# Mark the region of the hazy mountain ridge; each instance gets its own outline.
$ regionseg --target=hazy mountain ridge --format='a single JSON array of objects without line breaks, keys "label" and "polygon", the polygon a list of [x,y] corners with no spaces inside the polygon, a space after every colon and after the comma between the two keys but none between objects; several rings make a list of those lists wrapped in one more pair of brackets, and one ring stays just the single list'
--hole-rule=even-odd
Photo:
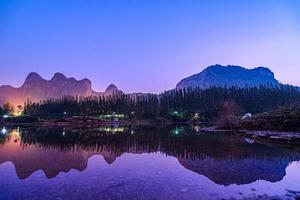
[{"label": "hazy mountain ridge", "polygon": [[103,95],[106,96],[111,95],[115,93],[123,93],[116,86],[112,84],[103,92],[97,92],[92,89],[91,82],[89,79],[76,80],[74,77],[68,78],[62,73],[55,73],[53,77],[49,81],[43,78],[38,74],[32,71],[26,78],[22,86],[18,88],[13,87],[8,85],[0,86],[0,105],[3,105],[5,102],[9,102],[15,105],[23,105],[26,100],[28,99],[32,101],[38,101],[51,98],[57,98],[65,96],[80,96],[85,97],[94,95],[95,96]]},{"label": "hazy mountain ridge", "polygon": [[206,89],[213,86],[228,87],[236,86],[239,87],[252,87],[264,85],[267,86],[279,86],[280,82],[274,78],[274,73],[270,69],[263,67],[259,67],[252,69],[247,69],[240,66],[229,65],[227,66],[217,65],[213,65],[208,67],[201,72],[188,77],[182,80],[176,85],[176,89],[191,88],[195,88],[200,87],[198,88]]}]

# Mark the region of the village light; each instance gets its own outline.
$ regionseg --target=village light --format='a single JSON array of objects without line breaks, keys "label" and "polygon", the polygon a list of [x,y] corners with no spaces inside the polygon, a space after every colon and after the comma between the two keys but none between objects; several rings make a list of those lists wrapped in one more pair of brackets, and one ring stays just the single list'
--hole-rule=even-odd
[{"label": "village light", "polygon": [[2,118],[6,118],[10,117],[6,114],[2,116],[4,117]]},{"label": "village light", "polygon": [[16,137],[20,137],[20,133],[19,126],[16,131]]},{"label": "village light", "polygon": [[4,126],[1,131],[3,133],[1,134],[6,134],[7,132],[6,128]]},{"label": "village light", "polygon": [[65,115],[67,115],[67,112],[62,113]]},{"label": "village light", "polygon": [[178,136],[184,133],[184,128],[182,127],[177,127],[171,130],[171,134],[174,135]]},{"label": "village light", "polygon": [[177,135],[180,133],[180,129],[177,127],[176,127],[174,133],[175,131],[176,136]]},{"label": "village light", "polygon": [[195,131],[198,132],[200,131],[200,127],[199,126],[195,126]]},{"label": "village light", "polygon": [[63,128],[63,130],[62,135],[65,136],[65,128]]}]

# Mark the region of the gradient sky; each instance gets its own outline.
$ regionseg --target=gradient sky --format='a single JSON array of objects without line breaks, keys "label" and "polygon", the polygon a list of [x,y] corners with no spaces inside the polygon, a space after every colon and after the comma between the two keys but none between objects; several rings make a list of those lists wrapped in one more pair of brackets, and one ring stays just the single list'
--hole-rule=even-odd
[{"label": "gradient sky", "polygon": [[90,78],[94,89],[100,91],[104,90],[112,82],[125,92],[157,92],[173,88],[183,78],[201,71],[207,66],[218,63],[225,65],[232,64],[252,68],[258,66],[265,66],[270,68],[281,82],[300,85],[300,0],[294,0],[173,0],[40,0],[0,0],[0,84],[10,84],[14,86],[20,86],[29,72],[35,71],[45,78],[50,79],[55,72],[63,72],[67,77],[84,78]]}]

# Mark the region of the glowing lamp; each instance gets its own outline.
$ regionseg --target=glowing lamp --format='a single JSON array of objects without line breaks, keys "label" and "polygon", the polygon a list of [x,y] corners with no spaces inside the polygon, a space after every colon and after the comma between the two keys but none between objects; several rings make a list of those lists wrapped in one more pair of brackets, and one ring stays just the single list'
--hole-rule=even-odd
[{"label": "glowing lamp", "polygon": [[7,132],[6,128],[4,126],[1,131],[3,133],[1,134],[6,134]]}]

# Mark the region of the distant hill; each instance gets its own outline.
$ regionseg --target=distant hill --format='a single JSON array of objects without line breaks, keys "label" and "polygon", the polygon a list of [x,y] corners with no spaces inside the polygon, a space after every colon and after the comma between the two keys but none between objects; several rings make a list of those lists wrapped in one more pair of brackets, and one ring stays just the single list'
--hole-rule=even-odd
[{"label": "distant hill", "polygon": [[53,78],[49,80],[43,79],[39,74],[32,72],[27,77],[25,81],[21,87],[17,88],[7,85],[0,87],[0,105],[2,105],[6,102],[9,102],[15,105],[23,105],[26,100],[29,99],[32,101],[38,101],[51,98],[58,98],[64,96],[80,96],[84,97],[94,95],[105,95],[103,96],[111,95],[115,93],[123,93],[116,86],[112,84],[103,92],[97,92],[92,89],[91,85],[91,81],[87,79],[77,80],[74,78],[68,78],[64,75],[60,73],[54,74]]},{"label": "distant hill", "polygon": [[279,81],[275,79],[274,74],[270,69],[263,67],[259,67],[252,69],[247,69],[240,66],[233,66],[231,65],[227,66],[217,65],[213,65],[208,67],[201,72],[197,74],[193,75],[182,80],[177,84],[176,89],[190,88],[194,88],[198,87],[204,89],[214,86],[227,87],[237,86],[238,87],[251,87],[263,85],[277,86],[280,85]]}]

